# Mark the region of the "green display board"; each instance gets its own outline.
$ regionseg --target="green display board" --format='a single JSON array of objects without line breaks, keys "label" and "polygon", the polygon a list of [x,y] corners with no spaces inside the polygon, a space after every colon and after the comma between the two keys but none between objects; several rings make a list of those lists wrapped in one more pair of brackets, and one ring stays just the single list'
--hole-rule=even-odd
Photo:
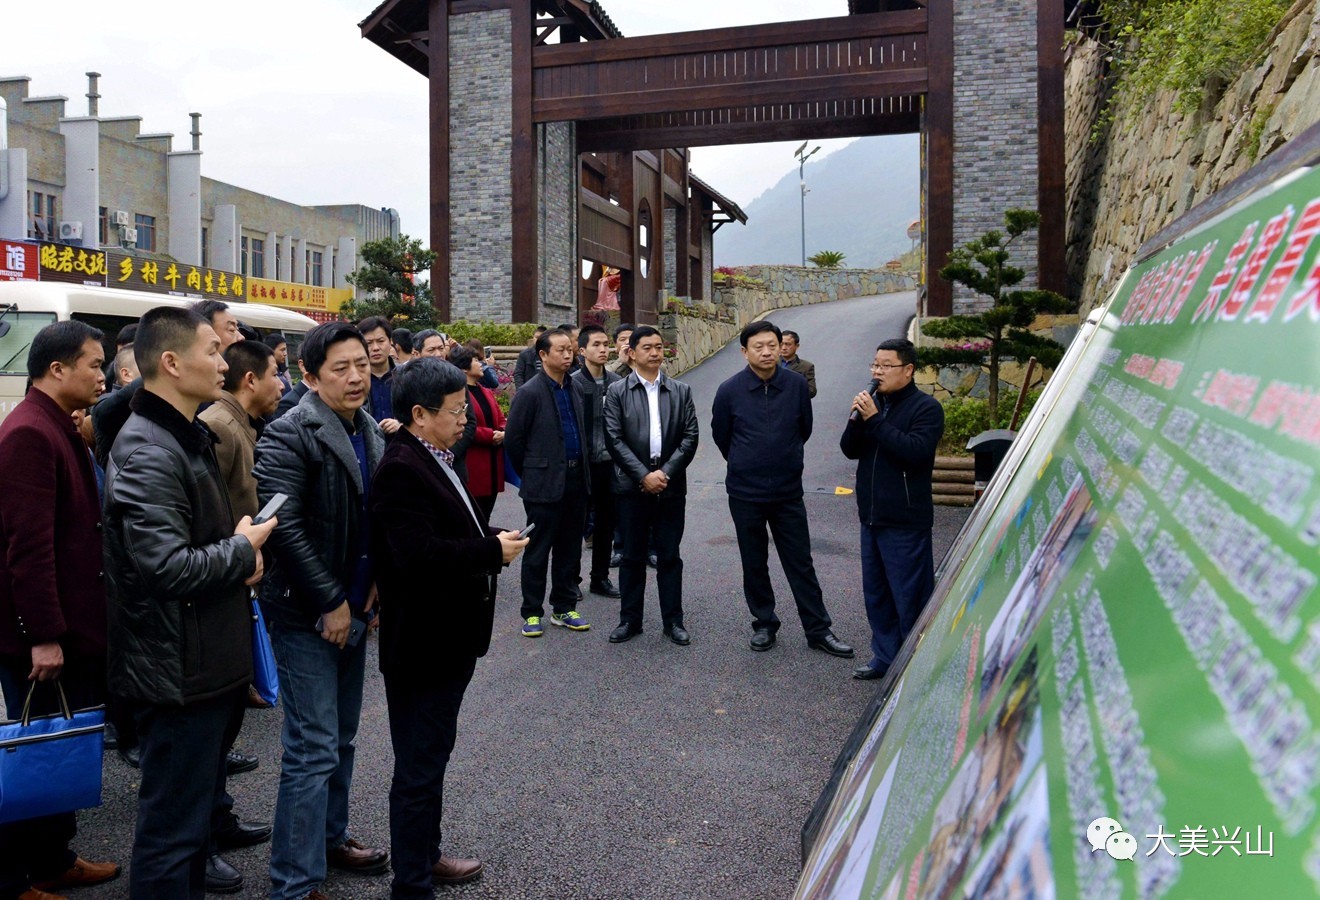
[{"label": "green display board", "polygon": [[935,590],[932,617],[840,783],[804,869],[799,897],[1299,897],[1320,894],[1320,590],[1320,174],[1305,169],[1261,190],[1136,267],[1078,337],[1015,445]]}]

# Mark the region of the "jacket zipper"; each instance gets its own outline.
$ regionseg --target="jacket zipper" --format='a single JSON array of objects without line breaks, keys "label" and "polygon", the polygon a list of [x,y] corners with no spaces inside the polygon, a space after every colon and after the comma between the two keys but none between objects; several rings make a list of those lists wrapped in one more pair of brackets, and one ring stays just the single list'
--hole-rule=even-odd
[{"label": "jacket zipper", "polygon": [[903,479],[908,508],[911,508],[911,501],[907,475],[905,469],[903,472]]},{"label": "jacket zipper", "polygon": [[876,465],[878,458],[879,449],[878,445],[873,452],[870,481],[868,522],[868,526],[874,527],[874,511],[875,477]]}]

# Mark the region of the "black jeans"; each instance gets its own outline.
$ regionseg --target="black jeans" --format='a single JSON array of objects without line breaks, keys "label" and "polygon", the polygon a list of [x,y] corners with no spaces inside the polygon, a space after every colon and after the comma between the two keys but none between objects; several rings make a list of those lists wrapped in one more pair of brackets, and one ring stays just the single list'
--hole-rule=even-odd
[{"label": "black jeans", "polygon": [[591,464],[591,507],[594,519],[590,579],[593,583],[608,580],[612,550],[612,540],[617,522],[616,501],[612,488],[614,466],[611,461]]},{"label": "black jeans", "polygon": [[769,502],[749,501],[729,497],[729,506],[738,542],[743,572],[744,593],[755,629],[768,629],[772,634],[778,631],[781,623],[775,612],[775,599],[768,568],[769,553],[767,526],[774,539],[777,552],[793,595],[807,640],[821,639],[831,631],[832,622],[824,606],[822,593],[813,565],[807,516],[802,498]]},{"label": "black jeans", "polygon": [[[232,832],[237,829],[237,820],[232,811],[235,801],[227,790],[227,765],[226,774],[211,815],[211,852],[219,850],[215,843],[218,836]],[[246,711],[246,692],[244,702],[235,706],[232,711],[223,736],[222,755],[227,755],[232,749],[243,724]]]},{"label": "black jeans", "polygon": [[456,726],[462,700],[475,668],[475,658],[454,662],[448,671],[426,680],[395,673],[384,674],[391,739],[395,758],[389,801],[392,876],[391,897],[434,897],[431,868],[441,857],[443,785],[446,768],[456,740]]},{"label": "black jeans", "polygon": [[685,523],[685,496],[657,496],[639,491],[616,497],[624,540],[623,559],[619,569],[619,583],[621,595],[621,624],[639,627],[643,625],[647,558],[649,550],[653,549],[657,557],[657,585],[663,626],[683,625],[682,594],[683,563],[679,551]]},{"label": "black jeans", "polygon": [[582,537],[588,500],[583,470],[580,465],[568,468],[564,496],[557,503],[524,502],[527,518],[537,526],[529,536],[529,543],[523,554],[521,576],[522,598],[521,615],[523,619],[543,616],[547,581],[547,567],[551,567],[550,605],[554,613],[563,613],[575,609],[581,565]]},{"label": "black jeans", "polygon": [[[69,812],[0,825],[0,898],[16,897],[29,889],[34,881],[52,880],[69,869],[77,858],[69,844],[77,834],[76,813]],[[99,705],[105,702],[105,660],[83,660],[67,657],[60,681],[72,709],[77,710]],[[0,657],[0,688],[3,692],[7,715],[10,720],[18,720],[32,683],[27,680],[33,666],[30,657]],[[60,710],[58,690],[49,682],[37,685],[31,709],[33,715],[47,715]]]},{"label": "black jeans", "polygon": [[246,703],[246,687],[216,697],[179,706],[141,704],[136,712],[141,751],[141,772],[137,824],[130,874],[129,895],[134,900],[160,900],[165,897],[201,900],[205,892],[205,866],[209,851],[211,818],[225,788],[224,738],[234,719],[234,707]]}]

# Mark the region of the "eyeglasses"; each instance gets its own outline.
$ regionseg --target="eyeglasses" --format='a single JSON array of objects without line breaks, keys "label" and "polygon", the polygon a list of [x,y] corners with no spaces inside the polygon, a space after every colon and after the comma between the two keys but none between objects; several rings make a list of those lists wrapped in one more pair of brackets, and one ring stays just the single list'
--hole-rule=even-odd
[{"label": "eyeglasses", "polygon": [[886,370],[905,367],[909,363],[896,363],[892,364],[888,363],[873,363],[871,367],[873,369],[877,369]]},{"label": "eyeglasses", "polygon": [[469,403],[464,403],[461,407],[454,409],[446,409],[439,407],[424,407],[429,411],[437,414],[442,411],[452,414],[457,419],[461,418],[465,415],[469,408]]}]

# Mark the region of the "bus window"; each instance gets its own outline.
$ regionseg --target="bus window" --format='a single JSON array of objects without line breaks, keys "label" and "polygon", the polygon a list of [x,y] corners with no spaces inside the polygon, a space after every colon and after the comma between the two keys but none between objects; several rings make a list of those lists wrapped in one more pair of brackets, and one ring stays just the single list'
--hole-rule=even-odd
[{"label": "bus window", "polygon": [[71,318],[91,326],[103,332],[102,344],[108,364],[113,361],[117,349],[116,342],[118,333],[124,326],[137,323],[139,319],[133,317],[80,312],[71,313]]},{"label": "bus window", "polygon": [[33,339],[40,330],[56,321],[56,313],[34,312],[10,312],[4,315],[3,321],[12,325],[7,334],[0,338],[0,375],[12,375],[27,376],[28,353]]}]

